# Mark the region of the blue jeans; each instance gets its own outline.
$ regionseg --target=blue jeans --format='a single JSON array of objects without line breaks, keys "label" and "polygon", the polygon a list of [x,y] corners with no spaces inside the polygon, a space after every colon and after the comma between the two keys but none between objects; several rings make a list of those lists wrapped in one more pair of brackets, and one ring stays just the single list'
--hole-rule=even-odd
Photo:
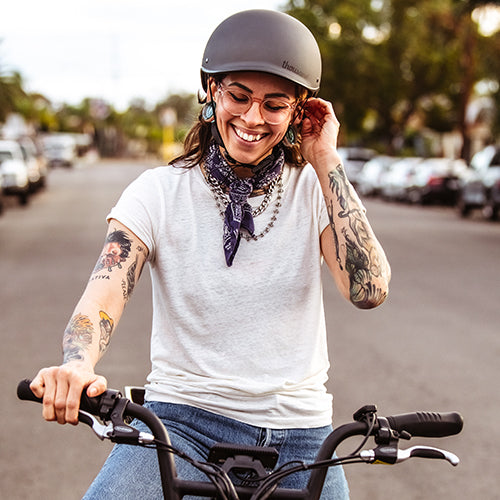
[{"label": "blue jeans", "polygon": [[[157,402],[149,402],[144,405],[157,414],[166,426],[173,446],[197,460],[206,461],[210,447],[218,442],[235,443],[251,446],[268,446],[276,448],[280,454],[276,467],[293,460],[312,462],[322,442],[331,431],[331,426],[309,429],[288,429],[280,430],[255,427],[250,425],[190,406]],[[114,448],[100,472],[85,495],[84,500],[108,499],[163,499],[156,450],[135,446],[118,444]],[[345,500],[349,498],[348,488],[343,469],[339,466],[329,468],[321,500]],[[207,477],[185,461],[176,457],[177,474],[181,479],[205,481]],[[279,487],[292,488],[305,488],[309,475],[308,471],[288,476]],[[147,432],[147,428],[141,422],[133,422],[134,427]]]}]

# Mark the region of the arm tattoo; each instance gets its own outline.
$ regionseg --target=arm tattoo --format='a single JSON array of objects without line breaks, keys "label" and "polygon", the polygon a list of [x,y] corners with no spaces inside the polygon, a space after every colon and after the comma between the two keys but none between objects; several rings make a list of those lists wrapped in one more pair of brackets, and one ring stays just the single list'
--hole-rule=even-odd
[{"label": "arm tattoo", "polygon": [[99,324],[101,333],[99,344],[99,350],[102,354],[107,348],[109,344],[113,330],[114,326],[114,321],[104,311],[100,311],[99,315],[101,319]]},{"label": "arm tattoo", "polygon": [[363,212],[350,193],[349,184],[342,166],[338,165],[329,175],[331,193],[336,197],[341,210],[337,214],[340,219],[347,219],[350,231],[342,227],[342,238],[340,238],[335,224],[334,213],[334,204],[332,199],[327,204],[327,208],[331,226],[333,233],[336,252],[336,258],[341,270],[344,270],[340,257],[340,240],[344,241],[345,249],[345,269],[349,275],[351,300],[357,307],[366,308],[373,302],[380,302],[386,293],[372,283],[370,278],[381,276],[382,270],[378,255],[371,242]]},{"label": "arm tattoo", "polygon": [[93,271],[94,274],[106,268],[110,273],[114,267],[122,268],[121,263],[125,261],[129,255],[132,242],[125,232],[120,230],[115,230],[107,236],[103,250]]},{"label": "arm tattoo", "polygon": [[135,262],[131,265],[127,271],[126,280],[122,280],[123,297],[125,301],[128,301],[132,294],[135,287],[136,281],[136,271],[138,263],[138,257],[136,256]]},{"label": "arm tattoo", "polygon": [[334,212],[333,202],[331,201],[328,203],[327,201],[327,210],[333,234],[335,247],[336,251],[336,259],[338,263],[341,270],[343,270],[343,268],[340,257],[340,248],[339,241],[336,229],[333,212]]},{"label": "arm tattoo", "polygon": [[63,340],[63,363],[76,360],[84,360],[84,352],[91,344],[94,331],[93,325],[88,317],[77,313],[70,321],[64,333]]},{"label": "arm tattoo", "polygon": [[370,259],[367,253],[350,239],[345,229],[342,230],[346,241],[346,269],[349,275],[350,285],[350,295],[353,303],[360,308],[369,308],[371,303],[381,303],[387,294],[375,286],[371,281],[370,264]]}]

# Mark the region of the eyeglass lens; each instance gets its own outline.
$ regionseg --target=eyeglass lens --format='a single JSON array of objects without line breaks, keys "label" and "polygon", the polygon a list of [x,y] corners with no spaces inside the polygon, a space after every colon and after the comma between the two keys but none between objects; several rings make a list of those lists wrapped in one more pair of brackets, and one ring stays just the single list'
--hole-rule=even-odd
[{"label": "eyeglass lens", "polygon": [[219,90],[222,100],[222,104],[226,111],[235,116],[239,116],[244,114],[249,111],[254,101],[260,103],[259,109],[262,117],[267,123],[276,125],[280,124],[289,119],[292,108],[290,103],[282,99],[277,98],[257,99],[246,93],[238,90],[227,89],[220,86]]}]

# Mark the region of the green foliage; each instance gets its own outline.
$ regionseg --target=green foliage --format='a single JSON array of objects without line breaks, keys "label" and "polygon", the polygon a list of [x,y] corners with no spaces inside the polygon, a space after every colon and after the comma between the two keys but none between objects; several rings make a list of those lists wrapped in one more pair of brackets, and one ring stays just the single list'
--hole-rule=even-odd
[{"label": "green foliage", "polygon": [[[341,142],[385,143],[385,149],[391,152],[396,137],[403,137],[412,122],[439,132],[461,130],[466,141],[465,110],[475,82],[487,78],[498,82],[500,78],[500,33],[487,38],[480,36],[470,15],[477,6],[499,2],[456,0],[293,0],[288,2],[287,11],[305,23],[315,35],[322,51],[324,70],[320,96],[331,101],[342,123]],[[498,100],[498,90],[493,97]]]},{"label": "green foliage", "polygon": [[[488,37],[481,36],[471,15],[478,6],[489,4],[500,4],[500,0],[289,0],[285,10],[304,22],[316,36],[323,56],[323,78],[320,96],[331,101],[342,124],[340,142],[344,144],[364,143],[395,154],[394,148],[404,138],[425,127],[437,132],[461,131],[464,142],[463,156],[467,157],[470,139],[465,119],[467,106],[476,83],[481,80],[492,82],[490,95],[498,110],[500,105],[500,32]],[[141,100],[133,101],[126,112],[119,112],[100,100],[85,99],[77,106],[62,105],[56,109],[43,95],[25,93],[21,75],[3,73],[0,60],[0,123],[12,112],[19,112],[40,131],[90,132],[104,155],[125,154],[128,144],[133,143],[143,151],[156,152],[162,141],[162,113],[167,108],[174,109],[178,118],[173,137],[180,142],[198,114],[200,107],[195,96],[191,94],[172,95],[151,109]],[[500,112],[497,111],[492,134],[500,134]]]},{"label": "green foliage", "polygon": [[8,114],[17,110],[18,105],[26,96],[23,87],[22,76],[18,73],[8,74],[4,74],[0,65],[0,123],[5,121]]}]

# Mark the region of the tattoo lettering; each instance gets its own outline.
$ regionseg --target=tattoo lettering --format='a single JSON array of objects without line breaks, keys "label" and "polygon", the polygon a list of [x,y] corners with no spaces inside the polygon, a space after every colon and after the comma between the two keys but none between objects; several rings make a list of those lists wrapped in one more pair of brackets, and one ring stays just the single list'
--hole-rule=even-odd
[{"label": "tattoo lettering", "polygon": [[63,355],[64,353],[63,363],[75,360],[84,360],[84,352],[91,344],[94,331],[93,325],[88,317],[80,314],[78,314],[71,319],[64,333],[63,340]]},{"label": "tattoo lettering", "polygon": [[90,279],[90,281],[101,280],[110,280],[110,276],[108,275],[93,275]]},{"label": "tattoo lettering", "polygon": [[99,324],[100,328],[101,334],[99,342],[99,350],[102,354],[107,348],[110,342],[111,337],[113,330],[114,325],[114,321],[104,311],[100,311],[99,315],[101,319]]},{"label": "tattoo lettering", "polygon": [[[373,302],[379,302],[387,294],[372,283],[371,278],[383,275],[378,255],[371,242],[370,236],[363,213],[358,204],[351,194],[349,183],[340,164],[329,175],[331,193],[336,196],[340,210],[337,214],[339,218],[347,220],[350,231],[348,232],[346,228],[342,228],[342,238],[340,238],[336,228],[334,215],[334,205],[332,200],[327,204],[327,208],[334,239],[337,260],[341,270],[345,270],[341,264],[340,251],[341,246],[345,249],[345,269],[349,276],[350,284],[350,294],[352,302],[359,308],[369,308]],[[346,243],[341,245],[340,240]]]},{"label": "tattoo lettering", "polygon": [[94,274],[106,268],[110,273],[113,267],[117,266],[120,270],[122,268],[121,263],[126,261],[131,249],[131,241],[125,232],[120,230],[115,230],[107,236],[103,250],[93,271]]}]

